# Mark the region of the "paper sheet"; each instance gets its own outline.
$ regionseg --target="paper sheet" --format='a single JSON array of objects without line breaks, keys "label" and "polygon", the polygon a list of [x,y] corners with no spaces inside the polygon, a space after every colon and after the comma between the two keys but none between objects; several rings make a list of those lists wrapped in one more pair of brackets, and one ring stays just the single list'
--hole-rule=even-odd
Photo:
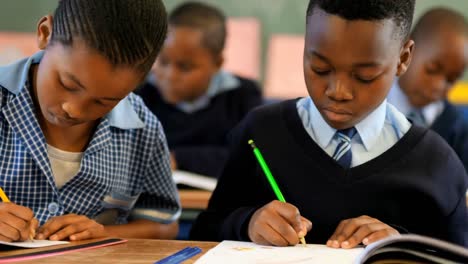
[{"label": "paper sheet", "polygon": [[176,170],[172,172],[173,174],[173,179],[176,184],[182,184],[201,189],[205,190],[212,191],[215,189],[217,183],[217,179],[207,176],[194,173],[185,171],[177,170]]},{"label": "paper sheet", "polygon": [[194,263],[199,264],[236,264],[240,263],[253,264],[282,264],[286,263],[291,264],[315,264],[332,263],[336,264],[345,263],[354,263],[359,254],[364,250],[363,247],[351,249],[335,249],[327,247],[323,245],[310,244],[306,245],[297,245],[293,247],[281,247],[263,246],[248,242],[228,241],[223,241],[200,258]]},{"label": "paper sheet", "polygon": [[59,241],[41,240],[33,240],[33,241],[13,242],[6,242],[0,241],[0,245],[5,245],[17,247],[26,248],[37,248],[51,246],[56,245],[67,244],[70,242],[64,241]]}]

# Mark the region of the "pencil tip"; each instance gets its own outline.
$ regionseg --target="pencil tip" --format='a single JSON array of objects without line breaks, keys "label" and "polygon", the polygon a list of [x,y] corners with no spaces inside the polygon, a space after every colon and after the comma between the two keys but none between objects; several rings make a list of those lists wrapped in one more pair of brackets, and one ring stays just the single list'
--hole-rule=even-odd
[{"label": "pencil tip", "polygon": [[303,237],[300,238],[300,242],[302,245],[306,245],[305,238]]}]

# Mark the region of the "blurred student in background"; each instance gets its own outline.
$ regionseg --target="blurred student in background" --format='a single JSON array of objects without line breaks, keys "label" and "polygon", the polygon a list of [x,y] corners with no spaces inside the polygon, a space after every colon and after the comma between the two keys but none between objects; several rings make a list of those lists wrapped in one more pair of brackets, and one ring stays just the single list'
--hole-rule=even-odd
[{"label": "blurred student in background", "polygon": [[436,8],[428,11],[419,19],[414,28],[411,35],[416,44],[413,60],[407,72],[395,82],[388,97],[389,102],[395,106],[417,125],[429,127],[442,136],[457,153],[466,168],[468,168],[468,124],[463,115],[456,107],[447,101],[447,93],[462,76],[468,63],[468,26],[466,18],[456,11],[444,8]]},{"label": "blurred student in background", "polygon": [[147,80],[137,91],[151,111],[161,120],[166,134],[171,152],[171,164],[173,170],[179,169],[216,177],[224,165],[227,155],[227,144],[226,135],[251,109],[261,104],[261,96],[259,87],[254,81],[243,78],[221,70],[223,63],[223,53],[226,37],[226,19],[223,13],[216,8],[202,3],[194,2],[187,2],[175,8],[169,16],[169,22],[168,34],[160,54]]}]

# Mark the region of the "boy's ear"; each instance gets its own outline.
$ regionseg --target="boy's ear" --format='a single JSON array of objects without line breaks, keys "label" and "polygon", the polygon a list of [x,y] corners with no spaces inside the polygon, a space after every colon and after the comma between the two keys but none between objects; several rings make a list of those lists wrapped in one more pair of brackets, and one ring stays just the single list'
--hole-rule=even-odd
[{"label": "boy's ear", "polygon": [[53,17],[50,15],[41,18],[38,23],[37,28],[37,44],[39,49],[44,50],[49,42],[52,34],[53,24]]},{"label": "boy's ear", "polygon": [[400,76],[406,72],[409,66],[412,59],[415,44],[413,40],[409,39],[410,40],[407,40],[403,46],[400,51],[400,56],[399,61],[397,67],[397,71],[396,76]]}]

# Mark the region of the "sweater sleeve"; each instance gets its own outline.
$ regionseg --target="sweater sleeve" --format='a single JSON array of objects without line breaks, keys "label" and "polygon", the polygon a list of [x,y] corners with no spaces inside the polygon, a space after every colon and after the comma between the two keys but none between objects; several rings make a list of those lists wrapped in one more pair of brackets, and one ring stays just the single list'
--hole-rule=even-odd
[{"label": "sweater sleeve", "polygon": [[[431,191],[433,201],[435,201],[434,211],[438,213],[438,217],[435,213],[433,218],[429,218],[427,223],[420,224],[427,227],[425,233],[434,232],[433,236],[455,243],[465,246],[467,246],[468,230],[468,224],[466,200],[466,191],[468,187],[467,180],[467,175],[464,167],[457,155],[441,138],[440,140],[442,144],[438,144],[436,139],[432,139],[430,146],[441,151],[430,160],[426,161],[432,165],[425,165],[430,168],[431,177],[427,179],[426,186],[432,186]],[[440,217],[441,221],[435,220]]]},{"label": "sweater sleeve", "polygon": [[[466,199],[466,191],[468,187],[466,168],[455,155],[451,155],[448,160],[446,170],[451,176],[446,175],[447,186],[450,184],[455,187],[449,192],[453,193],[449,195],[445,195],[440,199],[446,199],[452,201],[452,202],[449,208],[452,208],[446,218],[447,224],[446,224],[448,240],[466,247],[468,246],[468,215]],[[450,199],[453,195],[454,197]]]},{"label": "sweater sleeve", "polygon": [[447,227],[449,228],[448,233],[449,238],[448,240],[463,246],[466,247],[468,246],[468,216],[465,196],[464,195],[460,197],[455,208],[452,213],[448,217],[448,222]]},{"label": "sweater sleeve", "polygon": [[201,213],[191,229],[191,239],[198,240],[208,240],[212,241],[233,240],[248,241],[247,228],[252,214],[260,207],[266,204],[265,198],[260,196],[262,192],[260,183],[256,173],[256,162],[253,154],[248,144],[248,118],[231,133],[230,155],[217,184],[209,203],[207,210]]}]

